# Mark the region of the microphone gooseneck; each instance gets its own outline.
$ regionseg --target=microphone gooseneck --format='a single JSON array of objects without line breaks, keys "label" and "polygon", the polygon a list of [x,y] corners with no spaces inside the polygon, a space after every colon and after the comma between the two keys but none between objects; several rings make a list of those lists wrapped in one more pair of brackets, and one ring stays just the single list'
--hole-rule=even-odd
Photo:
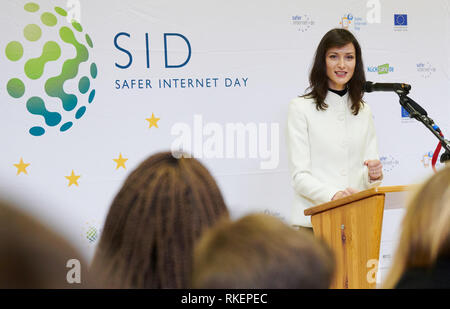
[{"label": "microphone gooseneck", "polygon": [[[412,87],[408,84],[400,83],[375,83],[368,81],[364,85],[364,92],[368,93],[372,92],[381,91],[395,92],[399,97],[400,104],[410,115],[410,117],[422,122],[438,139],[441,147],[445,149],[445,151],[441,156],[440,161],[450,165],[450,141],[446,140],[442,132],[430,117],[429,118],[426,110],[408,96],[409,91]],[[434,164],[441,148],[438,145],[433,156]]]},{"label": "microphone gooseneck", "polygon": [[366,81],[364,85],[364,91],[370,93],[370,92],[381,91],[390,91],[398,93],[407,93],[411,90],[411,86],[409,84],[401,83],[374,83],[370,81]]}]

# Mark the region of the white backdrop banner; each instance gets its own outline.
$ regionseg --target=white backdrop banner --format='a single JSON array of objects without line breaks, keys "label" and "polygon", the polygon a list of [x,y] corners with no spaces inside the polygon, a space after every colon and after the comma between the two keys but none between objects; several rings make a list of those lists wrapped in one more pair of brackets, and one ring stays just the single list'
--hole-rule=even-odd
[{"label": "white backdrop banner", "polygon": [[[450,131],[450,0],[412,1],[326,1],[250,0],[244,1],[168,0],[160,1],[2,0],[0,27],[0,63],[1,131],[0,188],[3,198],[18,201],[22,208],[36,216],[67,237],[90,259],[93,253],[110,204],[128,174],[147,156],[160,150],[181,149],[190,152],[207,166],[218,182],[234,219],[253,211],[269,213],[289,222],[293,198],[288,171],[285,134],[288,102],[305,91],[313,55],[321,37],[331,28],[344,27],[353,32],[362,45],[367,80],[379,82],[404,82],[412,85],[410,96],[423,106],[445,133]],[[366,94],[365,100],[372,107],[385,175],[384,185],[401,185],[419,182],[431,173],[431,156],[438,141],[421,124],[407,117],[394,93]]]}]

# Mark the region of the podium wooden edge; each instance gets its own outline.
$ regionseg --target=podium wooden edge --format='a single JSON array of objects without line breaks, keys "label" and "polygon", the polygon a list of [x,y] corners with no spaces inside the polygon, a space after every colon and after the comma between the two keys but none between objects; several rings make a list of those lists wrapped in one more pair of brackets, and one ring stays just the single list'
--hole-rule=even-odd
[{"label": "podium wooden edge", "polygon": [[394,186],[376,187],[365,190],[352,195],[347,197],[321,204],[304,210],[305,216],[310,216],[344,205],[372,196],[377,195],[393,192],[398,192],[411,190],[411,186],[402,185],[400,186]]}]

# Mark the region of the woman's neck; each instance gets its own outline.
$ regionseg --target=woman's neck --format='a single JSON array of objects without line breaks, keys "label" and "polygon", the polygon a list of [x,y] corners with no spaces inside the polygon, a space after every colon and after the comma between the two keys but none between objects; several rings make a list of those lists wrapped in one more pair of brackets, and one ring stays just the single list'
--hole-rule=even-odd
[{"label": "woman's neck", "polygon": [[349,89],[345,88],[342,90],[337,90],[329,88],[328,87],[329,91],[330,91],[337,94],[338,95],[342,97],[343,96],[349,91],[347,90]]}]

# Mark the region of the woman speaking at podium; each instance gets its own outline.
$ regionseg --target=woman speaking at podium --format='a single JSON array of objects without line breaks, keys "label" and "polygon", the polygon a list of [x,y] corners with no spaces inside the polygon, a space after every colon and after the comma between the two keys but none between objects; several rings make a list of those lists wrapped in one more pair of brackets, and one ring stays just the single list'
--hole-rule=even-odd
[{"label": "woman speaking at podium", "polygon": [[293,226],[311,228],[310,217],[304,216],[304,209],[333,200],[339,199],[380,184],[382,177],[382,165],[379,160],[376,136],[370,107],[363,100],[365,77],[360,45],[351,33],[344,29],[333,29],[326,33],[318,45],[309,78],[310,86],[306,95],[293,99],[289,104],[287,130],[288,153],[291,172],[291,179],[295,192],[294,210],[292,221]]}]

